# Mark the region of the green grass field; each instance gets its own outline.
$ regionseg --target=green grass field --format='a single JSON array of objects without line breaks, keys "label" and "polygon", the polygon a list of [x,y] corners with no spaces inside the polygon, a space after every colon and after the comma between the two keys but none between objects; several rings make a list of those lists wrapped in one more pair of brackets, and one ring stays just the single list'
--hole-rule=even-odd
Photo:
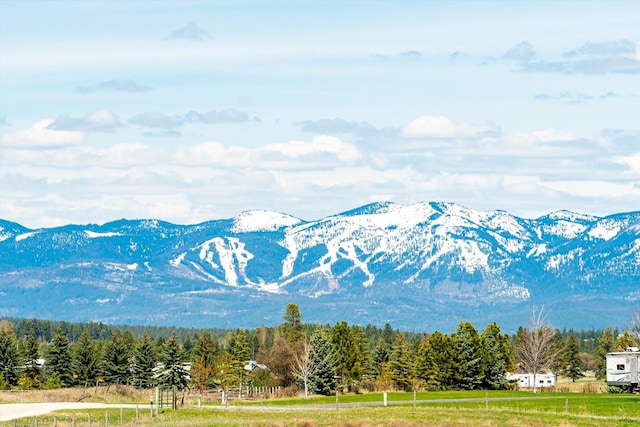
[{"label": "green grass field", "polygon": [[[350,403],[356,406],[335,408],[335,397],[325,397],[306,399],[283,399],[264,401],[262,409],[259,402],[254,402],[253,407],[245,408],[233,404],[226,408],[218,405],[207,405],[202,408],[193,407],[194,401],[188,401],[186,406],[176,411],[166,410],[152,419],[147,409],[141,409],[139,419],[135,419],[135,409],[125,409],[123,423],[130,426],[367,426],[415,426],[419,425],[442,426],[537,426],[640,426],[640,395],[622,395],[570,393],[538,393],[510,391],[489,392],[488,409],[484,391],[469,391],[464,392],[431,392],[417,393],[417,400],[431,400],[431,403],[418,403],[415,410],[412,403],[414,393],[388,393],[389,407],[378,406],[364,407],[365,402],[382,402],[382,393],[339,396],[340,403]],[[89,412],[92,420],[91,427],[105,426],[105,410],[93,410],[75,414],[77,427],[87,426]],[[72,411],[62,411],[55,414],[58,427],[71,426]],[[120,410],[109,410],[109,426],[120,426]],[[53,426],[53,415],[38,417],[38,427]],[[16,426],[35,426],[35,418],[26,418],[17,421]],[[311,409],[305,405],[330,405]],[[392,404],[401,401],[409,401],[404,405]],[[479,401],[459,401],[462,399],[479,399]],[[14,426],[13,421],[1,425]],[[518,399],[514,400],[497,400],[493,399]]]}]

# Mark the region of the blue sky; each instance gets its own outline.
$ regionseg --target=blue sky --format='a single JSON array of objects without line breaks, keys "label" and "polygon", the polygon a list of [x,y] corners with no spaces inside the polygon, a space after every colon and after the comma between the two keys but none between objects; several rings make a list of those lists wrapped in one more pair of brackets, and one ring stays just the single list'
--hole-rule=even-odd
[{"label": "blue sky", "polygon": [[479,210],[503,209],[524,217],[535,217],[560,208],[599,215],[640,209],[640,1],[443,2],[439,1],[317,2],[27,1],[1,0],[0,5],[0,217],[35,228],[73,223],[101,223],[121,218],[154,218],[186,224],[234,216],[248,209],[269,209],[312,220],[375,201],[389,200],[405,204],[423,201],[451,201]]}]

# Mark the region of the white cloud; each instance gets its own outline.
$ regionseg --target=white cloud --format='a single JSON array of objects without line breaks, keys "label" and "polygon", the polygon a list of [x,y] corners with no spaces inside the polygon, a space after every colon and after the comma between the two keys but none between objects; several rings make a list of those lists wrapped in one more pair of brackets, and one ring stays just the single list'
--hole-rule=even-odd
[{"label": "white cloud", "polygon": [[296,159],[314,156],[324,154],[329,154],[341,161],[347,162],[359,159],[361,155],[356,147],[352,144],[341,141],[340,139],[332,136],[321,135],[316,137],[311,142],[301,141],[291,141],[284,143],[271,144],[264,147],[264,151],[278,152],[287,158],[292,158]]},{"label": "white cloud", "polygon": [[80,131],[70,130],[56,130],[49,128],[55,121],[51,119],[44,119],[33,124],[31,128],[17,131],[4,135],[3,140],[4,145],[9,146],[27,148],[63,147],[64,146],[82,144],[85,140],[85,133]]},{"label": "white cloud", "polygon": [[232,109],[228,109],[219,111],[213,110],[203,114],[193,111],[187,113],[183,119],[187,122],[198,122],[206,124],[235,123],[239,123],[253,121],[260,121],[259,117],[251,117],[247,112],[239,111]]},{"label": "white cloud", "polygon": [[199,41],[204,41],[212,39],[211,35],[206,31],[193,22],[191,22],[185,26],[178,29],[174,31],[164,39],[172,40],[170,39],[177,39]]},{"label": "white cloud", "polygon": [[521,62],[527,62],[535,59],[536,55],[532,45],[527,41],[523,41],[512,48],[503,55],[503,58],[509,60],[513,60]]},{"label": "white cloud", "polygon": [[568,132],[550,128],[542,130],[525,133],[517,133],[505,135],[503,139],[505,143],[509,144],[524,145],[532,145],[563,141],[572,141],[576,139],[575,136]]},{"label": "white cloud", "polygon": [[133,93],[138,93],[150,91],[152,88],[148,86],[139,84],[130,80],[109,80],[111,81],[106,81],[93,85],[86,85],[80,86],[75,90],[80,93],[93,93],[103,91],[113,91]]},{"label": "white cloud", "polygon": [[244,167],[256,169],[265,169],[274,168],[289,169],[336,166],[335,161],[347,163],[360,159],[361,155],[356,147],[350,143],[346,143],[335,137],[325,136],[319,136],[310,141],[293,141],[271,144],[260,147],[252,148],[241,146],[226,146],[220,142],[208,141],[191,146],[176,149],[174,156],[175,161],[182,165],[208,165],[219,168],[238,167]]},{"label": "white cloud", "polygon": [[469,123],[456,123],[447,117],[439,116],[424,115],[404,126],[402,132],[402,136],[409,138],[468,138],[499,134],[500,130],[494,125],[477,126]]},{"label": "white cloud", "polygon": [[102,109],[81,118],[74,118],[67,115],[60,116],[48,126],[50,128],[48,129],[59,130],[93,132],[113,132],[117,127],[121,126],[118,116],[107,110]]},{"label": "white cloud", "polygon": [[640,152],[630,155],[626,156],[622,156],[613,158],[613,162],[627,166],[632,173],[640,176]]},{"label": "white cloud", "polygon": [[182,125],[183,121],[182,117],[174,115],[170,116],[160,112],[154,111],[144,112],[129,119],[129,122],[138,125],[152,128],[169,129],[179,127]]},{"label": "white cloud", "polygon": [[640,187],[631,182],[622,183],[607,181],[596,181],[590,180],[576,181],[567,180],[565,181],[543,181],[541,185],[549,188],[558,191],[575,196],[587,198],[605,198],[628,197],[632,197],[636,200],[640,200]]}]

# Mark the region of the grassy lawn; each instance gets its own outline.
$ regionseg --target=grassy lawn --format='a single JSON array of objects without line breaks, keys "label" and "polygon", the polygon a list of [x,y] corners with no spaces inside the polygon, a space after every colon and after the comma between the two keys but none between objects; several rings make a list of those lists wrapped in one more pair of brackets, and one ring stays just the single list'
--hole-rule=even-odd
[{"label": "grassy lawn", "polygon": [[[152,419],[147,408],[141,405],[138,420],[134,409],[123,409],[123,425],[138,426],[316,426],[415,426],[421,425],[440,426],[530,426],[534,427],[551,426],[640,426],[640,395],[589,394],[573,392],[563,393],[546,392],[534,394],[530,392],[514,391],[489,392],[489,408],[485,407],[485,391],[460,391],[455,392],[431,392],[417,393],[417,400],[451,400],[446,402],[421,403],[414,409],[412,404],[368,407],[309,409],[293,409],[297,406],[313,404],[335,404],[335,397],[323,397],[308,399],[289,399],[265,400],[263,409],[256,407],[245,409],[232,405],[228,408],[211,405],[201,408],[190,406],[196,403],[190,399],[185,407],[175,411],[167,410]],[[76,427],[88,426],[88,414],[91,414],[92,427],[105,426],[105,410],[91,410],[76,414]],[[382,402],[382,393],[340,395],[340,403]],[[55,415],[58,427],[71,426],[72,411],[60,411]],[[388,402],[412,401],[414,393],[388,393]],[[120,426],[120,410],[112,409],[108,411],[110,426]],[[38,417],[38,426],[53,426],[53,415]],[[17,426],[35,426],[35,418],[26,418],[18,421]],[[460,402],[453,399],[480,398],[479,402]],[[490,400],[497,398],[534,398],[531,400]],[[12,426],[13,421],[1,425]],[[294,408],[284,408],[285,404]]]}]

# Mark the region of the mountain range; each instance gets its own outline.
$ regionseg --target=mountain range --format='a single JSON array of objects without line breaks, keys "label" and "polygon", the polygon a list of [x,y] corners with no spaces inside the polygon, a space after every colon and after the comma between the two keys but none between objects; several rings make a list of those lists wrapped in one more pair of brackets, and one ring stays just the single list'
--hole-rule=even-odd
[{"label": "mountain range", "polygon": [[535,219],[521,218],[504,211],[478,211],[451,203],[424,202],[407,206],[388,202],[371,204],[311,222],[284,214],[261,210],[246,211],[234,218],[210,221],[195,225],[178,225],[158,220],[120,220],[104,224],[70,225],[32,230],[13,222],[0,220],[0,316],[45,318],[70,321],[210,327],[251,327],[281,323],[285,306],[290,302],[299,304],[305,322],[332,323],[343,320],[364,325],[391,323],[394,327],[416,331],[453,330],[460,320],[469,320],[480,329],[493,320],[510,332],[525,324],[533,306],[544,305],[553,326],[574,328],[625,327],[634,306],[640,301],[640,211],[600,217],[560,210]]}]

